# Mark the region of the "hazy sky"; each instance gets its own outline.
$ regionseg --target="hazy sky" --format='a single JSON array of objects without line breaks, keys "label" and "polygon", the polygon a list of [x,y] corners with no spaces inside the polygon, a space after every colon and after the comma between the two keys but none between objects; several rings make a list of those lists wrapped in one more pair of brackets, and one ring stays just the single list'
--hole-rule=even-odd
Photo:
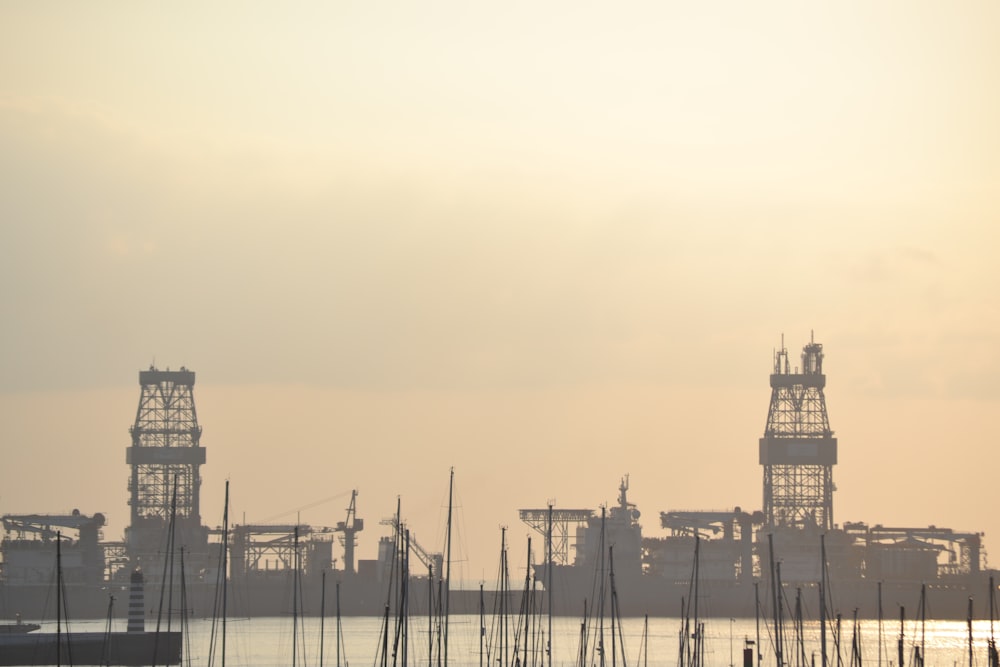
[{"label": "hazy sky", "polygon": [[524,562],[519,507],[591,507],[614,502],[620,477],[629,472],[646,534],[660,535],[660,510],[762,507],[757,445],[766,421],[772,351],[784,338],[794,360],[812,332],[826,347],[827,405],[840,445],[834,520],[986,531],[986,552],[1000,544],[1000,520],[990,502],[998,461],[995,419],[1000,403],[1000,268],[1000,6],[994,2],[804,3],[792,2],[456,3],[5,3],[0,10],[0,437],[0,512],[105,512],[116,540],[128,520],[126,450],[139,396],[137,372],[151,365],[197,371],[196,399],[209,459],[203,471],[203,518],[220,524],[223,481],[229,476],[239,518],[333,524],[343,518],[351,489],[359,489],[360,558],[370,557],[396,502],[425,548],[441,549],[449,467],[455,467],[465,577],[493,581],[501,525],[509,525],[513,562]]}]

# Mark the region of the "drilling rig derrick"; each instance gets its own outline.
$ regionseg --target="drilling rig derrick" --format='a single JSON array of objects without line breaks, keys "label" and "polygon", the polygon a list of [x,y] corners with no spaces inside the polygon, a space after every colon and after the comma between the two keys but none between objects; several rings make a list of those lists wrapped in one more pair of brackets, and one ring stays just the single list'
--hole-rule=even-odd
[{"label": "drilling rig derrick", "polygon": [[824,394],[825,376],[822,371],[823,345],[812,341],[802,349],[802,368],[791,370],[785,345],[775,354],[773,372],[770,377],[772,392],[764,435],[759,442],[759,461],[764,470],[763,491],[764,512],[766,525],[772,528],[815,528],[822,531],[833,530],[833,489],[832,470],[837,461],[837,440],[830,429]]},{"label": "drilling rig derrick", "polygon": [[131,445],[127,450],[126,462],[131,468],[129,485],[130,525],[126,531],[127,550],[132,567],[141,566],[148,577],[163,565],[162,545],[166,544],[169,531],[173,531],[174,544],[183,544],[191,562],[208,559],[208,530],[200,524],[200,466],[206,462],[205,450],[200,443],[202,429],[198,423],[193,394],[195,373],[183,367],[178,371],[150,369],[139,373],[141,394],[134,424],[130,427]]}]

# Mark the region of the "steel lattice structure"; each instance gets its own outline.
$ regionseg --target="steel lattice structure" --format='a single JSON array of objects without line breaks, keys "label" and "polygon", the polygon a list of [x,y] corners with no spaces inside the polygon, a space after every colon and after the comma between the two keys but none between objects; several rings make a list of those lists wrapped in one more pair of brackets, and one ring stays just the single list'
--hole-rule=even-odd
[{"label": "steel lattice structure", "polygon": [[130,429],[131,446],[127,451],[127,463],[132,467],[129,486],[131,515],[128,544],[134,555],[147,550],[160,541],[173,514],[181,543],[196,547],[208,538],[200,523],[200,466],[206,461],[205,450],[200,446],[201,428],[198,423],[193,394],[195,373],[182,367],[179,371],[151,369],[139,373],[141,394],[134,424]]},{"label": "steel lattice structure", "polygon": [[582,525],[594,517],[594,510],[582,509],[549,509],[519,509],[520,520],[546,538],[548,531],[549,522],[551,519],[552,541],[552,563],[565,565],[569,564],[570,542],[570,524]]},{"label": "steel lattice structure", "polygon": [[775,354],[774,372],[770,377],[772,392],[764,438],[760,439],[760,463],[764,469],[763,492],[765,522],[772,527],[817,528],[828,530],[833,529],[833,489],[832,470],[837,461],[837,441],[830,429],[824,394],[825,376],[822,371],[823,346],[812,341],[802,349],[802,370],[791,371],[785,347]]}]

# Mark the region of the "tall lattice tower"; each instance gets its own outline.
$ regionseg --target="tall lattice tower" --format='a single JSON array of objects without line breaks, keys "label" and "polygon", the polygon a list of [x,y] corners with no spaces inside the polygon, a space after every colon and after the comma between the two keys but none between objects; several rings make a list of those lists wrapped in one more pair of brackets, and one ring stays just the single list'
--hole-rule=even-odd
[{"label": "tall lattice tower", "polygon": [[132,446],[127,449],[127,464],[131,466],[130,491],[131,524],[126,532],[129,556],[135,564],[145,561],[162,559],[172,514],[174,518],[174,544],[196,554],[207,551],[207,529],[201,526],[199,466],[206,462],[205,449],[200,445],[201,429],[198,423],[193,394],[195,373],[183,367],[178,371],[161,370],[151,367],[139,373],[141,394],[134,424],[130,429]]},{"label": "tall lattice tower", "polygon": [[812,341],[803,348],[801,369],[790,370],[787,350],[783,347],[775,354],[774,371],[769,378],[772,392],[764,437],[759,440],[759,459],[763,469],[763,496],[765,520],[770,527],[815,528],[826,530],[833,529],[833,489],[832,470],[837,461],[837,441],[830,429],[824,394],[825,376],[822,371],[823,345]]}]

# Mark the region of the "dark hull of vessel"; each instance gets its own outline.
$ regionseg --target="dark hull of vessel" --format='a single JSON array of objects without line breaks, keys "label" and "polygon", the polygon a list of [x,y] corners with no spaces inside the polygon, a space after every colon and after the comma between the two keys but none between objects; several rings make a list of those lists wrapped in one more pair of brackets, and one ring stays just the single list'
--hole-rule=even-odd
[{"label": "dark hull of vessel", "polygon": [[[347,616],[383,616],[387,604],[394,614],[399,596],[398,583],[391,591],[387,583],[363,576],[343,574],[339,577],[327,575],[325,601],[320,580],[307,578],[303,580],[298,601],[301,615],[318,616],[323,608],[331,618],[337,613],[337,597],[340,604],[340,614]],[[294,603],[289,575],[229,581],[227,612],[232,617],[270,617],[291,615]],[[18,614],[25,619],[54,621],[56,614],[51,585],[0,585],[0,617],[14,618]],[[107,617],[111,596],[116,599],[111,614],[117,618],[126,618],[127,606],[116,601],[128,599],[128,592],[123,586],[95,586],[67,585],[68,614],[75,619],[102,619]],[[194,618],[208,618],[213,616],[216,593],[215,584],[195,583],[186,586],[186,608],[188,616]],[[429,585],[425,576],[410,579],[407,595],[410,613],[421,614],[428,606],[428,599],[438,597],[438,584]],[[481,593],[477,590],[452,590],[449,599],[450,612],[458,614],[479,613]],[[146,628],[158,617],[159,587],[146,585]],[[494,608],[496,593],[487,590],[483,595],[486,610]],[[511,600],[520,600],[519,592],[510,593]]]},{"label": "dark hull of vessel", "polygon": [[[693,595],[689,583],[645,574],[616,574],[615,581],[619,607],[625,616],[678,616]],[[700,581],[698,597],[699,614],[704,617],[753,618],[759,605],[762,617],[772,616],[772,597],[768,582],[710,581]],[[969,601],[972,597],[975,618],[988,618],[988,572],[945,580],[927,581],[926,618],[965,620]],[[291,614],[293,605],[290,583],[283,576],[255,581],[229,583],[229,615],[248,617],[283,616]],[[600,594],[592,571],[584,567],[554,566],[552,576],[552,612],[558,616],[579,616],[585,606],[593,610]],[[339,580],[340,614],[347,616],[382,616],[387,605],[395,613],[399,590],[389,590],[387,583],[347,574]],[[879,583],[863,579],[832,581],[827,593],[831,610],[849,616],[857,609],[860,618],[877,618],[879,613]],[[12,619],[17,612],[25,619],[54,620],[55,610],[49,586],[7,586],[0,587],[0,615]],[[72,587],[68,595],[70,616],[79,619],[107,618],[110,595],[127,600],[127,592],[110,587]],[[901,606],[909,619],[917,613],[922,581],[882,582],[882,611],[884,618],[898,618]],[[189,616],[202,619],[213,616],[215,585],[200,584],[187,586],[187,608]],[[793,604],[800,589],[806,617],[818,618],[819,595],[816,583],[784,584],[784,598]],[[412,578],[407,592],[410,612],[418,615],[428,607],[428,599],[439,594],[424,578]],[[320,614],[323,596],[320,583],[306,580],[301,588],[300,613],[312,616]],[[452,613],[479,613],[480,590],[451,590],[449,606]],[[327,577],[325,611],[329,617],[337,613],[337,578]],[[147,589],[146,627],[157,615],[158,591]],[[540,598],[544,596],[546,577],[544,566],[535,566]],[[482,601],[487,612],[495,608],[497,593],[485,590]],[[509,592],[508,608],[518,608],[521,591]],[[126,605],[115,605],[114,616],[124,618]],[[610,601],[610,589],[605,590],[605,600]]]},{"label": "dark hull of vessel", "polygon": [[148,632],[120,633],[86,632],[65,634],[47,633],[26,633],[0,637],[0,666],[53,665],[57,664],[138,666],[149,665],[171,665],[180,663],[182,641],[181,632]]},{"label": "dark hull of vessel", "polygon": [[[681,616],[683,605],[691,605],[693,589],[689,583],[643,574],[615,575],[615,586],[618,605],[623,616],[640,617],[646,615],[666,617]],[[697,594],[700,617],[753,618],[758,612],[763,618],[773,617],[772,593],[767,582],[716,581],[700,581]],[[989,578],[987,573],[946,579],[926,583],[926,618],[932,619],[966,620],[971,597],[975,619],[989,618]],[[552,574],[552,605],[554,614],[560,616],[581,615],[585,600],[588,609],[593,609],[601,594],[595,583],[594,573],[576,566],[554,566]],[[862,579],[830,582],[827,592],[828,608],[849,618],[857,610],[859,618],[878,619],[880,612],[879,582]],[[899,581],[881,583],[881,613],[884,618],[898,618],[902,606],[908,619],[918,613],[923,582]],[[797,596],[801,595],[804,613],[807,618],[819,619],[819,585],[811,583],[784,583],[782,599],[788,602],[784,615],[788,616]],[[544,566],[536,566],[536,574],[540,582],[547,580]],[[606,604],[610,604],[609,585],[604,592]]]}]

